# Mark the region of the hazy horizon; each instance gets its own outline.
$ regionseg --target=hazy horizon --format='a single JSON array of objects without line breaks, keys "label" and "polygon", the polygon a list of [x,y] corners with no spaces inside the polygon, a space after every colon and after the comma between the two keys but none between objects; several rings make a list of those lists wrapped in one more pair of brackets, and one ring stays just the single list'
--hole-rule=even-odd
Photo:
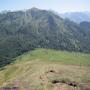
[{"label": "hazy horizon", "polygon": [[1,1],[0,2],[0,12],[5,11],[5,10],[8,11],[8,10],[13,11],[30,9],[30,8],[35,7],[41,9],[48,10],[52,10],[59,13],[70,12],[83,12],[87,11],[90,12],[90,0],[67,0],[69,1],[65,0],[61,1],[63,0],[52,0],[54,1],[48,0],[50,1],[46,0],[45,1],[39,0],[35,1],[37,0],[11,0],[13,1],[9,0],[3,0]]}]

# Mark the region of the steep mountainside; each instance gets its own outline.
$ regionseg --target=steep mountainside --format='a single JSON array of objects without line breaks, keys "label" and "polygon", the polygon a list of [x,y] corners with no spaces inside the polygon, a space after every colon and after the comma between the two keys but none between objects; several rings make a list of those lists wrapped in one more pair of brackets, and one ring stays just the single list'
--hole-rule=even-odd
[{"label": "steep mountainside", "polygon": [[89,37],[89,41],[90,39],[90,22],[89,22],[83,21],[85,22],[81,22],[80,25],[81,26],[83,31],[86,35],[87,36]]},{"label": "steep mountainside", "polygon": [[67,19],[63,19],[60,17],[49,11],[44,10],[40,10],[36,8],[32,8],[32,9],[24,11],[10,12],[8,12],[4,14],[0,14],[0,66],[1,66],[5,65],[11,62],[11,60],[10,59],[19,55],[30,50],[32,50],[39,47],[40,48],[48,48],[60,50],[76,51],[85,52],[90,52],[90,40],[89,35],[86,34],[83,30],[81,26],[75,23],[74,23]]}]

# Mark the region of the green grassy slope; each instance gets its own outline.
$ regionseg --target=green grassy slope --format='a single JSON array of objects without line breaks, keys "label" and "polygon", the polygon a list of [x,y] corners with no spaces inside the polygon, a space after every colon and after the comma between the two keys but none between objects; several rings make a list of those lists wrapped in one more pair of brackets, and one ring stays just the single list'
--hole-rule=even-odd
[{"label": "green grassy slope", "polygon": [[15,59],[17,59],[16,62],[21,62],[21,63],[25,61],[25,62],[31,60],[37,60],[37,59],[42,61],[53,62],[60,62],[66,64],[82,65],[90,66],[90,54],[78,53],[80,52],[76,53],[74,52],[60,51],[52,50],[48,49],[50,50],[44,49],[37,49],[31,52],[26,53],[17,58]]},{"label": "green grassy slope", "polygon": [[[0,72],[0,86],[3,87],[15,87],[13,86],[19,87],[19,90],[59,90],[59,88],[63,88],[60,90],[89,90],[90,88],[90,54],[79,53],[71,52],[62,51],[58,51],[43,49],[37,49],[31,52],[26,53],[16,58],[15,62],[3,68]],[[75,83],[76,85],[76,87],[68,85],[68,83]],[[59,82],[55,84],[54,85],[53,81],[56,80]],[[64,83],[61,82],[64,81]],[[71,89],[72,88],[74,89]]]}]

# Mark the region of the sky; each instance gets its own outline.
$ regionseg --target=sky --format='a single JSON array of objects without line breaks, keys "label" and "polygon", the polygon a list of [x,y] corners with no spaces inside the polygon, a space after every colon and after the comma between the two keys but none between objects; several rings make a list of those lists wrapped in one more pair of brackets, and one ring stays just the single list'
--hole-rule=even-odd
[{"label": "sky", "polygon": [[66,12],[79,12],[86,11],[90,11],[90,0],[0,0],[0,12],[5,10],[9,10],[13,11],[20,10],[29,9],[33,7],[35,7],[41,9],[49,10],[53,10],[59,13]]}]

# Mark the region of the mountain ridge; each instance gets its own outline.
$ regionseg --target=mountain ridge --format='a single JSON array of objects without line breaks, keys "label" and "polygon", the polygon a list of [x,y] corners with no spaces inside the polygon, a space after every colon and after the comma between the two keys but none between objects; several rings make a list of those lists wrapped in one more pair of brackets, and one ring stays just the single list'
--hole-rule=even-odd
[{"label": "mountain ridge", "polygon": [[86,11],[84,12],[73,12],[61,13],[57,15],[59,15],[63,18],[68,18],[73,21],[77,23],[79,23],[85,21],[90,22],[90,11]]},{"label": "mountain ridge", "polygon": [[23,53],[36,48],[47,48],[59,50],[75,51],[80,52],[84,52],[89,53],[90,51],[90,35],[86,34],[90,31],[86,32],[85,31],[85,27],[84,29],[78,24],[73,22],[68,19],[64,19],[50,11],[37,9],[38,8],[33,8],[25,11],[9,12],[8,12],[4,14],[0,14],[0,42],[0,57],[1,59],[0,64],[2,67],[4,63],[5,65],[11,62],[11,58],[15,57],[22,54]]}]

